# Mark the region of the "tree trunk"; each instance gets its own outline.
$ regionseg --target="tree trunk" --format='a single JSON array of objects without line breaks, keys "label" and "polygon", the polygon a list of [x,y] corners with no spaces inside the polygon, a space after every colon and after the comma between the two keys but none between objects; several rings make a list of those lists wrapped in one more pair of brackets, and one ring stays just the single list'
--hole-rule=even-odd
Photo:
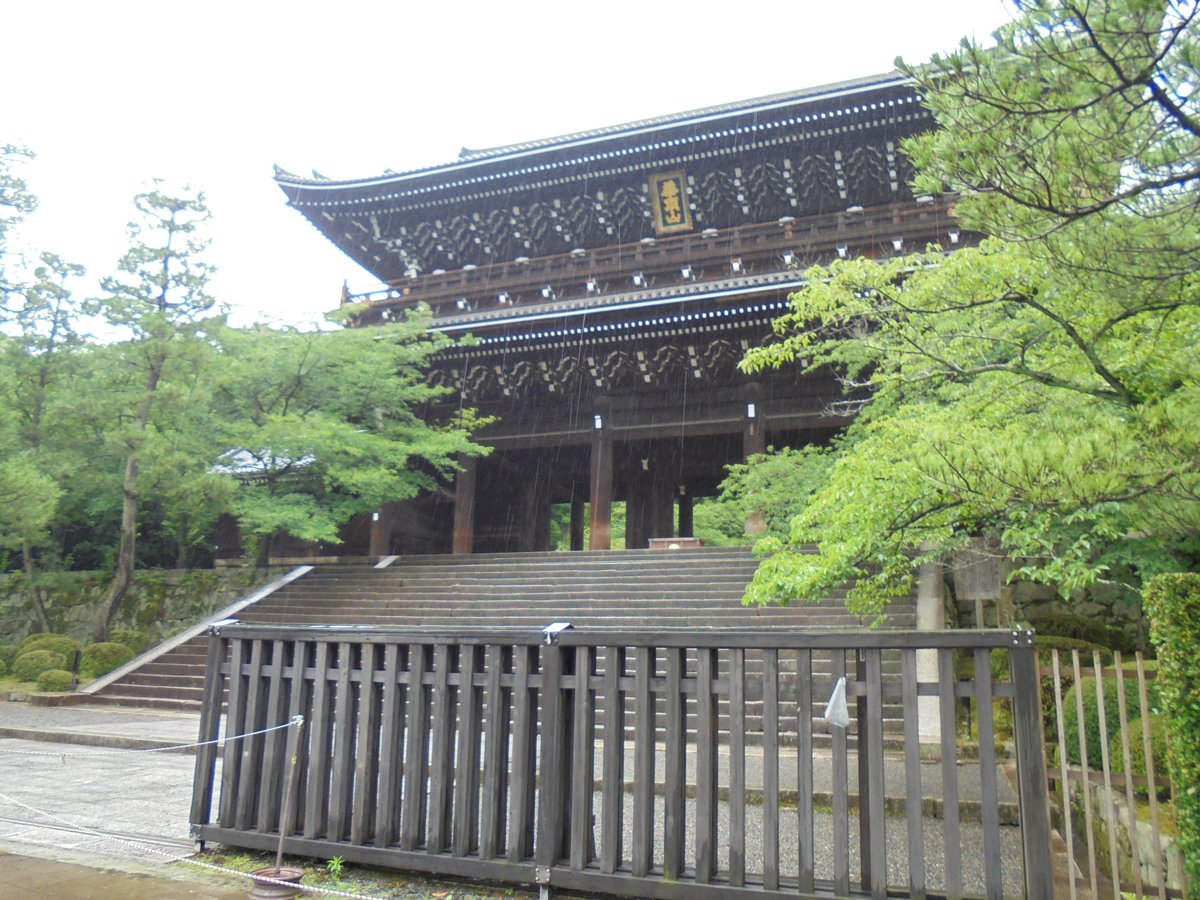
[{"label": "tree trunk", "polygon": [[256,568],[261,569],[265,569],[269,566],[271,545],[272,545],[274,534],[259,535],[256,558]]},{"label": "tree trunk", "polygon": [[51,632],[52,630],[40,586],[36,584],[36,574],[32,547],[29,541],[25,540],[22,544],[23,567],[29,586],[31,603],[38,626],[38,630],[45,633]]},{"label": "tree trunk", "polygon": [[134,570],[138,511],[137,481],[139,466],[137,451],[128,455],[123,484],[123,504],[118,557],[113,579],[106,592],[98,613],[95,635],[97,641],[107,641],[112,623],[132,583]]}]

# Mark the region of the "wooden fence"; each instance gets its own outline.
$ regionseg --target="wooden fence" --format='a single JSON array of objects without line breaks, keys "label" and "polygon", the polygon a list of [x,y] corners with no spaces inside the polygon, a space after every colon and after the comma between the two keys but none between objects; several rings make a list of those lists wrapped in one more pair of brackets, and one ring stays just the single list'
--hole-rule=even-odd
[{"label": "wooden fence", "polygon": [[[554,637],[507,628],[375,630],[309,627],[214,626],[199,737],[250,732],[304,715],[304,733],[294,760],[286,758],[283,730],[203,748],[197,757],[191,822],[198,840],[274,850],[282,827],[289,853],[479,879],[617,895],[673,898],[913,894],[917,896],[1050,897],[1052,872],[1045,761],[1033,634],[1025,631],[815,632],[568,630]],[[978,710],[978,760],[959,760],[955,719],[966,697]],[[994,708],[1006,709],[1016,758],[1015,786],[1000,773]],[[845,676],[851,726],[826,725],[825,703]],[[940,740],[922,755],[921,724],[939,726]]]},{"label": "wooden fence", "polygon": [[1139,652],[1129,661],[1116,652],[1106,666],[1097,651],[1087,654],[1054,650],[1043,653],[1042,677],[1051,763],[1049,771],[1054,826],[1065,842],[1067,856],[1076,862],[1064,869],[1058,894],[1071,897],[1183,897],[1183,857],[1173,849],[1162,827],[1169,816],[1172,787],[1164,769],[1166,733],[1154,734],[1154,671]]}]

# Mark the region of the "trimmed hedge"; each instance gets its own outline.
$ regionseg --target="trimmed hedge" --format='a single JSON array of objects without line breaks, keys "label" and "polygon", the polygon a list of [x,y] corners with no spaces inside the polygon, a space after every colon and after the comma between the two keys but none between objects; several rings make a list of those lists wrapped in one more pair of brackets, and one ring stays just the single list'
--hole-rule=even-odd
[{"label": "trimmed hedge", "polygon": [[[1130,770],[1133,775],[1147,776],[1143,728],[1143,721],[1148,721],[1151,739],[1151,748],[1159,798],[1165,800],[1170,797],[1170,787],[1168,779],[1167,740],[1164,716],[1152,714],[1145,720],[1138,718],[1132,719],[1124,736],[1119,735],[1111,742],[1109,750],[1114,774],[1119,776],[1125,773],[1123,749],[1123,737],[1128,740],[1130,752]],[[1135,785],[1135,790],[1139,796],[1148,797],[1148,785]]]},{"label": "trimmed hedge", "polygon": [[17,680],[23,682],[33,682],[45,671],[52,669],[61,669],[67,664],[64,655],[45,650],[38,650],[18,656],[14,662],[12,671]]},{"label": "trimmed hedge", "polygon": [[6,669],[10,668],[18,653],[19,647],[15,644],[0,644],[0,662],[4,663]]},{"label": "trimmed hedge", "polygon": [[61,669],[50,669],[41,673],[37,678],[36,687],[39,692],[70,692],[74,676],[71,672]]},{"label": "trimmed hedge", "polygon": [[28,645],[37,641],[49,638],[55,638],[65,636],[55,633],[34,633],[25,637],[19,644],[18,655],[24,653]]},{"label": "trimmed hedge", "polygon": [[0,658],[0,678],[8,674],[8,666],[2,658]]},{"label": "trimmed hedge", "polygon": [[[1081,764],[1079,741],[1080,732],[1076,696],[1082,689],[1084,724],[1088,764],[1091,769],[1100,770],[1102,766],[1102,752],[1120,732],[1119,699],[1117,678],[1104,678],[1102,686],[1104,695],[1105,729],[1101,735],[1095,678],[1086,676],[1079,682],[1072,685],[1063,698],[1064,736],[1067,759],[1073,764]],[[1137,678],[1124,677],[1127,715],[1132,718],[1140,715],[1140,702]],[[1149,690],[1149,702],[1152,709],[1156,707],[1155,691]]]},{"label": "trimmed hedge", "polygon": [[73,664],[74,654],[82,650],[82,643],[68,636],[52,636],[30,641],[23,642],[21,649],[21,654],[42,650],[46,650],[63,655],[67,660],[68,664]]},{"label": "trimmed hedge", "polygon": [[144,631],[131,628],[118,628],[111,631],[109,637],[110,642],[122,644],[127,647],[136,655],[143,653],[148,645],[148,634]]},{"label": "trimmed hedge", "polygon": [[135,656],[130,648],[122,644],[114,642],[103,642],[90,645],[84,649],[80,672],[92,677],[98,677],[111,671],[131,660]]},{"label": "trimmed hedge", "polygon": [[1161,702],[1170,742],[1169,765],[1176,792],[1175,798],[1178,844],[1185,857],[1185,867],[1193,886],[1200,886],[1200,652],[1200,574],[1194,573],[1161,574],[1151,581],[1144,592],[1144,604],[1151,623],[1151,640],[1158,652],[1158,679]]},{"label": "trimmed hedge", "polygon": [[1134,642],[1124,631],[1093,618],[1069,614],[1048,614],[1030,618],[1030,623],[1038,634],[1040,639],[1043,635],[1074,639],[1125,653],[1133,653],[1137,648]]}]

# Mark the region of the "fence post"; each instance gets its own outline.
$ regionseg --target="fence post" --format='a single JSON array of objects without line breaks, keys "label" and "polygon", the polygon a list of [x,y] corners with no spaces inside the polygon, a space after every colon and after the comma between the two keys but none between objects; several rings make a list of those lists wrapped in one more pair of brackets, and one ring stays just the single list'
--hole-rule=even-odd
[{"label": "fence post", "polygon": [[550,871],[562,856],[566,805],[569,801],[564,782],[565,757],[569,744],[564,734],[565,717],[561,681],[563,669],[563,654],[556,635],[546,631],[541,667],[542,687],[539,704],[541,729],[541,754],[539,764],[538,821],[535,845],[535,874],[541,900],[547,900],[551,896]]},{"label": "fence post", "polygon": [[1033,630],[1013,630],[1013,645],[1010,656],[1014,697],[1013,715],[1017,764],[1021,828],[1024,854],[1025,896],[1029,898],[1051,900],[1053,886],[1045,747],[1042,723],[1037,657]]}]

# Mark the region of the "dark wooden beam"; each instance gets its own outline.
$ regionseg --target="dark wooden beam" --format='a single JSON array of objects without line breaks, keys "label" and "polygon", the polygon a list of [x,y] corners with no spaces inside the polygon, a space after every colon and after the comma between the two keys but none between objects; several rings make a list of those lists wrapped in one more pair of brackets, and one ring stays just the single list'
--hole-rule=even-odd
[{"label": "dark wooden beam", "polygon": [[474,537],[475,496],[477,461],[475,457],[460,455],[459,462],[461,468],[456,477],[452,552],[456,554],[469,554],[473,551]]},{"label": "dark wooden beam", "polygon": [[613,495],[613,462],[612,429],[607,419],[607,410],[595,413],[593,425],[590,488],[590,501],[591,505],[589,550],[611,550],[611,510]]}]

